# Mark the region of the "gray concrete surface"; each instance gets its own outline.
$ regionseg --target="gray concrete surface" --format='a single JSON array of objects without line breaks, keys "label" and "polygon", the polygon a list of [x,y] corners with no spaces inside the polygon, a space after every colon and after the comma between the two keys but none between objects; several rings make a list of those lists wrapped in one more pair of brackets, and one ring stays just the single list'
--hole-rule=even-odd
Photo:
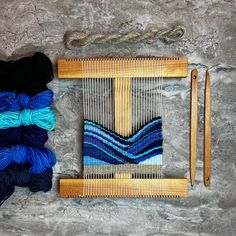
[{"label": "gray concrete surface", "polygon": [[[189,198],[184,200],[174,199],[77,199],[63,200],[58,197],[58,178],[65,176],[77,176],[80,171],[81,145],[79,145],[81,134],[82,108],[80,86],[79,81],[60,81],[56,79],[49,85],[56,93],[54,106],[57,116],[57,127],[50,137],[47,145],[55,150],[59,161],[54,169],[54,186],[52,192],[32,194],[28,189],[17,188],[15,194],[0,207],[0,236],[15,235],[56,235],[76,235],[85,236],[96,235],[143,236],[194,235],[209,236],[217,235],[226,236],[236,235],[236,194],[235,185],[236,167],[235,163],[236,145],[235,139],[236,111],[236,81],[235,46],[236,48],[235,9],[236,2],[228,0],[203,0],[193,1],[189,0],[175,1],[164,0],[120,1],[110,0],[104,1],[48,0],[0,0],[0,59],[16,59],[22,56],[30,55],[36,50],[41,51],[48,55],[54,63],[56,76],[56,61],[58,57],[71,57],[109,55],[140,55],[144,54],[157,55],[161,52],[170,55],[182,54],[189,57],[189,71],[193,68],[198,68],[200,73],[199,92],[199,122],[197,174],[195,187],[189,189]],[[163,91],[165,95],[164,131],[165,139],[165,173],[169,176],[181,175],[189,178],[188,148],[189,142],[189,92],[190,78],[179,81],[166,81]],[[152,46],[140,44],[134,46],[125,44],[114,47],[107,45],[85,47],[77,52],[67,50],[63,43],[64,33],[73,30],[79,30],[87,33],[145,31],[167,27],[181,23],[186,27],[186,35],[182,41],[170,46],[163,45],[158,42]],[[203,150],[203,115],[204,73],[208,67],[212,76],[212,155],[212,186],[206,190],[202,182]]]}]

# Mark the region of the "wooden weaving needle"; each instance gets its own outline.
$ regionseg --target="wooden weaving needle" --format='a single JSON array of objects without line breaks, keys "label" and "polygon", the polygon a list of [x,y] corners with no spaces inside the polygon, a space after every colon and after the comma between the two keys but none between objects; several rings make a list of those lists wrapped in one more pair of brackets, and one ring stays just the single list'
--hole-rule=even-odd
[{"label": "wooden weaving needle", "polygon": [[197,104],[198,106],[198,72],[195,68],[191,73],[191,105],[190,124],[190,177],[191,185],[194,186],[195,179],[196,173],[196,169],[197,151],[197,133],[198,121],[197,117],[198,109]]},{"label": "wooden weaving needle", "polygon": [[206,71],[205,88],[205,92],[204,111],[204,184],[206,187],[210,186],[211,178],[211,101],[210,82],[210,76],[208,70]]}]

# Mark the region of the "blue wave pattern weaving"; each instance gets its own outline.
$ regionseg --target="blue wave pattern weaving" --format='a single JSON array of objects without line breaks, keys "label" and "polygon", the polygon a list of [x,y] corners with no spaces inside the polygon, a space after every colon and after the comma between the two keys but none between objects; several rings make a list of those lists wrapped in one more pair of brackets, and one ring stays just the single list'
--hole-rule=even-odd
[{"label": "blue wave pattern weaving", "polygon": [[132,164],[151,165],[161,165],[162,163],[163,144],[162,127],[162,121],[160,117],[154,119],[142,127],[141,129],[131,136],[126,138],[114,132],[109,130],[102,126],[94,122],[87,120],[84,121],[84,143],[83,147],[84,155],[84,166],[98,165],[96,166],[105,165]]}]

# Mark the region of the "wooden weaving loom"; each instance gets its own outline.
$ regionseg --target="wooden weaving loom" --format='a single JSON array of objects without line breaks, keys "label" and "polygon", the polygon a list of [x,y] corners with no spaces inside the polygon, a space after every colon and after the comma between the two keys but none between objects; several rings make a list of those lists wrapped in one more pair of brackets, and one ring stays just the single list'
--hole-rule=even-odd
[{"label": "wooden weaving loom", "polygon": [[58,59],[58,79],[82,79],[84,116],[84,145],[83,178],[71,179],[60,179],[60,197],[165,197],[186,198],[188,193],[188,180],[184,178],[163,178],[162,167],[162,125],[161,121],[162,101],[162,93],[161,93],[163,78],[173,78],[188,77],[188,65],[187,58],[160,58],[139,58],[89,59]]}]

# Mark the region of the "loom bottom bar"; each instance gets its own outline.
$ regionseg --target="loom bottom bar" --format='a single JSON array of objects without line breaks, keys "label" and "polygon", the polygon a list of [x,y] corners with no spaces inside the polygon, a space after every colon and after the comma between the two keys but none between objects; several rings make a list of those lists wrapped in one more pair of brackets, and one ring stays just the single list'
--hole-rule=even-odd
[{"label": "loom bottom bar", "polygon": [[188,195],[188,179],[60,179],[60,197],[65,198],[100,197],[126,197],[130,198],[135,197],[148,197],[179,198],[186,198]]}]

